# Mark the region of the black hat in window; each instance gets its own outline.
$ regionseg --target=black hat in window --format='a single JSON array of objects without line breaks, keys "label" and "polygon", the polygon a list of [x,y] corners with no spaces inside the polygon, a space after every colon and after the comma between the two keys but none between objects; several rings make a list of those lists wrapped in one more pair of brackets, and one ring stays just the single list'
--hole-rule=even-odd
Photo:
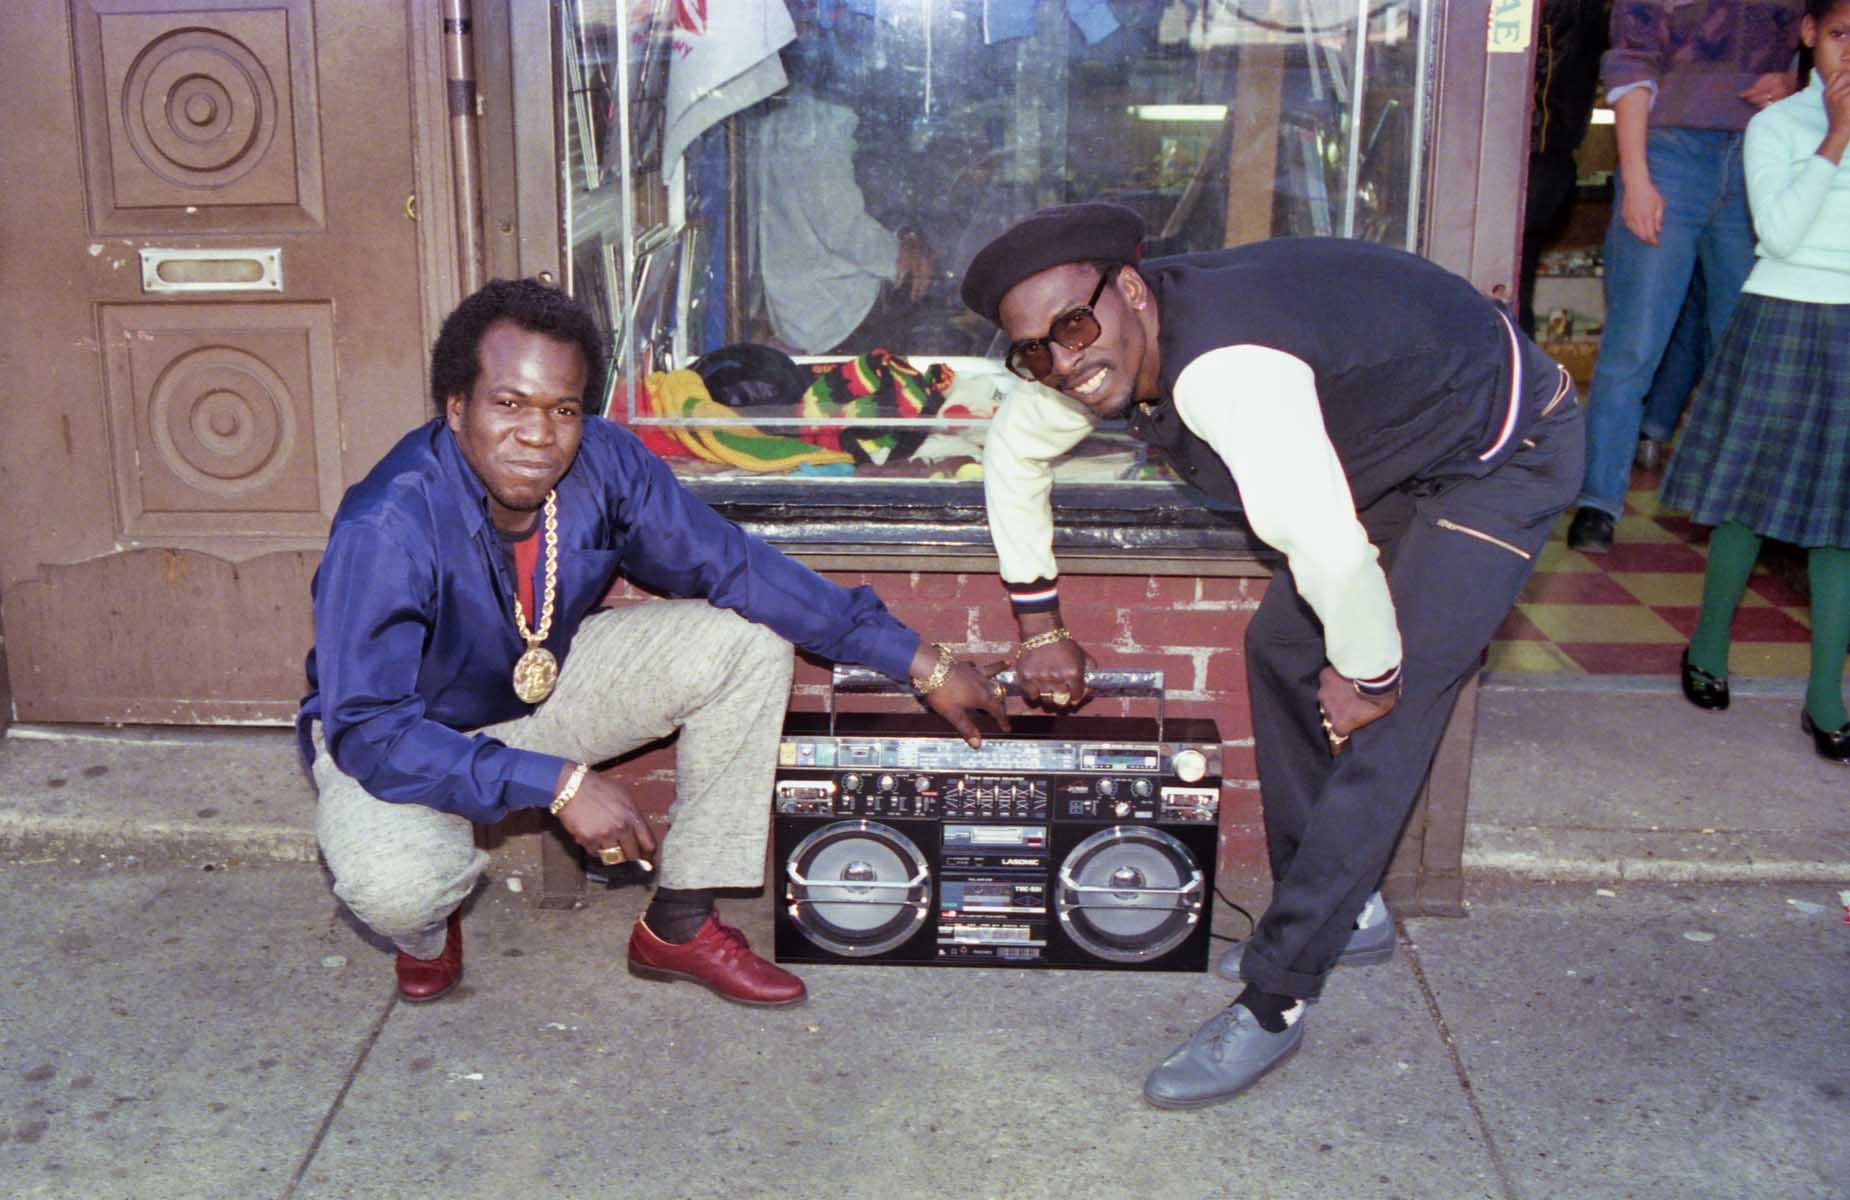
[{"label": "black hat in window", "polygon": [[813,379],[812,373],[775,348],[761,344],[741,342],[723,346],[702,356],[691,367],[701,378],[713,400],[732,408],[789,415]]}]

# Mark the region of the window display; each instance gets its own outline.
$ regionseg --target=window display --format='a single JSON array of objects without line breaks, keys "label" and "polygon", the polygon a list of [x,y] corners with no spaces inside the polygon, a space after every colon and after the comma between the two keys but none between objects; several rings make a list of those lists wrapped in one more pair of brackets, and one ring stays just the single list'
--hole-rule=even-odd
[{"label": "window display", "polygon": [[[630,426],[711,500],[828,506],[925,497],[948,513],[980,514],[980,455],[988,419],[1011,392],[1040,387],[1005,367],[999,333],[958,302],[961,273],[976,249],[1017,219],[1046,204],[1107,198],[1137,209],[1150,227],[1146,258],[1293,234],[1366,238],[1417,250],[1433,7],[1430,0],[1171,0],[1167,4],[1072,0],[557,0],[568,285],[611,321],[614,371],[605,411]],[[1110,422],[1058,468],[1058,487],[1105,490],[1097,506],[1197,505]]]}]

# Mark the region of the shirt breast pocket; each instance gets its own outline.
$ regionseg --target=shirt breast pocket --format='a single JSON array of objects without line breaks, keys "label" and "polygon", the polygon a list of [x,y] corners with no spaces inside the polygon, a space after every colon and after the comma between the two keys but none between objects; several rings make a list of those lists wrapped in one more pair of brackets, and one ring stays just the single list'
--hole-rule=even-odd
[{"label": "shirt breast pocket", "polygon": [[612,587],[619,582],[618,574],[621,552],[607,550],[569,549],[562,547],[559,554],[558,571],[559,602],[568,611],[589,611],[605,606],[605,599]]}]

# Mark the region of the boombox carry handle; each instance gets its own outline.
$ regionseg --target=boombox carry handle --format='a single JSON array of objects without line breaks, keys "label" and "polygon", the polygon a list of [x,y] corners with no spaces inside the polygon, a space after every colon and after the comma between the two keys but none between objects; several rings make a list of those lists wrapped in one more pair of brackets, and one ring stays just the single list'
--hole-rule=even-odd
[{"label": "boombox carry handle", "polygon": [[[1163,741],[1165,688],[1163,671],[1159,669],[1113,669],[1109,670],[1089,670],[1086,675],[1087,685],[1096,696],[1150,696],[1156,699],[1157,741]],[[836,665],[833,670],[828,706],[829,736],[835,736],[836,698],[838,693],[884,694],[912,694],[914,689],[868,668]],[[1011,668],[994,676],[1010,694],[1020,695],[1015,673]]]}]

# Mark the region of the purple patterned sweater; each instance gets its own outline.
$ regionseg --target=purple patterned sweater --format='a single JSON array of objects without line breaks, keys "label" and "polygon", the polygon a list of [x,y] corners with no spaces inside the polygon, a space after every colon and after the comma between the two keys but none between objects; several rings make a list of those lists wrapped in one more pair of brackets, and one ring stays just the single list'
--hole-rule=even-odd
[{"label": "purple patterned sweater", "polygon": [[1601,60],[1602,81],[1609,101],[1621,90],[1644,84],[1656,90],[1649,126],[1741,131],[1757,110],[1738,95],[1764,73],[1790,70],[1794,64],[1804,0],[1617,0],[1613,8],[1610,47]]}]

